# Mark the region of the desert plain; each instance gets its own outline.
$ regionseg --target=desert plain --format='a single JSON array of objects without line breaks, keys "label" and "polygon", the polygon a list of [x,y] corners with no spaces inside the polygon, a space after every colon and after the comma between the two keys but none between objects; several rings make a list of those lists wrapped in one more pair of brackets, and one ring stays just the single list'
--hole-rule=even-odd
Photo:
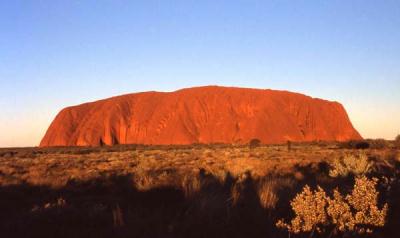
[{"label": "desert plain", "polygon": [[[371,140],[370,141],[289,143],[264,146],[257,141],[247,145],[221,144],[165,145],[161,146],[125,145],[90,147],[6,148],[0,150],[0,228],[2,237],[289,237],[363,237],[396,237],[396,231],[400,224],[400,182],[399,177],[400,153],[397,141]],[[376,201],[368,205],[382,211],[380,223],[358,222],[353,229],[345,224],[343,230],[328,218],[323,222],[313,221],[312,230],[307,231],[307,215],[295,213],[293,199],[303,191],[307,184],[314,192],[320,186],[331,199],[336,187],[344,197],[354,191],[355,180],[362,176],[375,181]],[[290,228],[279,226],[279,221],[289,222],[297,216],[301,221],[302,232],[296,232],[294,225]],[[304,211],[318,205],[312,201],[312,194],[303,201]],[[346,164],[346,158],[351,158],[352,164]],[[355,217],[358,210],[351,209]]]}]

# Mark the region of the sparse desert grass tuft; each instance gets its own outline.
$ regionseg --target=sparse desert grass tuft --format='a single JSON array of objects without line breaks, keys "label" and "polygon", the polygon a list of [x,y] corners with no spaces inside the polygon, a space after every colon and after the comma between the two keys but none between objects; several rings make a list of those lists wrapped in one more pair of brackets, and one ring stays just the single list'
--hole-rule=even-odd
[{"label": "sparse desert grass tuft", "polygon": [[277,193],[276,195],[276,190],[275,185],[271,182],[267,181],[269,182],[262,182],[259,186],[258,190],[258,194],[260,201],[261,206],[266,209],[274,209],[279,199]]},{"label": "sparse desert grass tuft", "polygon": [[276,206],[279,200],[279,193],[278,195],[279,190],[287,189],[291,189],[294,185],[294,181],[288,178],[284,178],[269,176],[267,177],[261,178],[259,182],[258,180],[257,192],[259,197],[260,203],[261,206],[265,209],[275,209]]},{"label": "sparse desert grass tuft", "polygon": [[118,203],[112,211],[113,217],[113,223],[114,227],[123,227],[125,224],[123,217],[123,214],[121,209],[119,205]]},{"label": "sparse desert grass tuft", "polygon": [[155,186],[155,178],[152,176],[147,172],[141,172],[134,175],[134,184],[136,188],[140,191],[145,191],[149,190]]},{"label": "sparse desert grass tuft", "polygon": [[245,183],[248,178],[249,174],[250,173],[244,173],[240,175],[239,175],[237,179],[233,185],[231,189],[231,197],[230,199],[233,205],[237,205],[239,202],[243,194],[245,187]]},{"label": "sparse desert grass tuft", "polygon": [[181,186],[183,191],[186,198],[193,198],[200,190],[202,186],[202,183],[198,175],[187,175],[183,178]]}]

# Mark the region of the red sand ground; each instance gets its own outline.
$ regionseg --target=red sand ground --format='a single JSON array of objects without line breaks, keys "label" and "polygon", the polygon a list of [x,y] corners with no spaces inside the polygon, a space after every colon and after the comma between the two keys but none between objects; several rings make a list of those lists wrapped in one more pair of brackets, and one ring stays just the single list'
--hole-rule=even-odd
[{"label": "red sand ground", "polygon": [[129,94],[66,108],[61,111],[53,121],[39,146],[89,146],[121,144],[181,144],[204,143],[245,143],[254,138],[258,138],[264,143],[282,143],[288,140],[295,141],[333,140],[342,141],[362,138],[352,125],[343,106],[339,103],[309,97],[301,94],[284,91],[208,86],[178,90],[174,92],[149,92]]}]

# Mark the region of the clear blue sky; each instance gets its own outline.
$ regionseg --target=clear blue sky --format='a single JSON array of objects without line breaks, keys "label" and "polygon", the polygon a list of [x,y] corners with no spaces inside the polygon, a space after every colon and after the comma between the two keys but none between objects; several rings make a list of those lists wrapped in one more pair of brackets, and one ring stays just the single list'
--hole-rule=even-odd
[{"label": "clear blue sky", "polygon": [[0,6],[0,146],[36,146],[57,112],[64,107],[120,94],[150,90],[169,91],[185,87],[201,85],[221,85],[281,89],[299,92],[315,97],[339,101],[345,106],[354,125],[364,137],[393,139],[400,131],[400,1],[251,1],[186,0],[178,1],[152,0],[134,1],[72,1],[33,1],[1,0]]}]

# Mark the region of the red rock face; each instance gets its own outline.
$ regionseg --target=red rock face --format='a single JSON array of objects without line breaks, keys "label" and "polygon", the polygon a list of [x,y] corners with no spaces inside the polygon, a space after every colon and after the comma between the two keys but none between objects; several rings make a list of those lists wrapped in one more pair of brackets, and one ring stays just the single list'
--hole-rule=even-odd
[{"label": "red rock face", "polygon": [[247,143],[254,138],[258,138],[264,143],[283,143],[288,140],[295,141],[312,141],[316,140],[337,141],[343,141],[353,139],[361,139],[360,135],[353,127],[343,106],[339,103],[309,97],[301,94],[283,91],[237,88],[209,86],[178,90],[174,92],[148,92],[125,95],[66,108],[59,113],[50,126],[39,146],[90,146],[122,144],[181,144],[204,143]]}]

